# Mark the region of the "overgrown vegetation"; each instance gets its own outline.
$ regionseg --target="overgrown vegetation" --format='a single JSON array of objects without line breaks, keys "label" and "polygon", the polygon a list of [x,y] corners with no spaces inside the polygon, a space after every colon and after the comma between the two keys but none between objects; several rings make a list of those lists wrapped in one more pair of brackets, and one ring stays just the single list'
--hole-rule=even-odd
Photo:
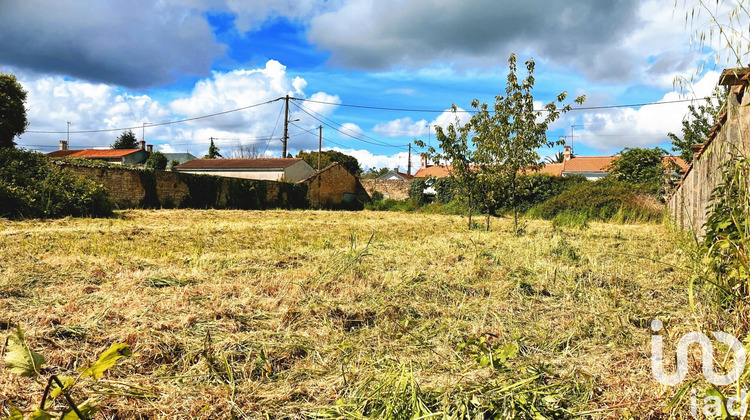
[{"label": "overgrown vegetation", "polygon": [[[93,393],[101,397],[100,418],[300,418],[321,417],[372,418],[432,412],[434,417],[479,418],[659,417],[669,397],[649,375],[649,322],[659,314],[669,313],[672,324],[692,326],[685,273],[667,268],[686,264],[663,225],[614,225],[591,222],[585,231],[538,220],[527,220],[525,236],[515,236],[509,219],[495,220],[493,231],[467,230],[461,216],[396,213],[300,211],[132,210],[110,219],[68,219],[56,221],[0,222],[0,330],[22,323],[29,348],[46,356],[42,376],[75,371],[114,342],[131,344],[132,358],[109,369],[107,376],[80,389],[76,402]],[[10,404],[27,409],[39,407],[40,385],[0,367],[0,417],[10,415]]]},{"label": "overgrown vegetation", "polygon": [[629,183],[615,180],[611,178],[607,178],[594,182],[581,182],[571,186],[560,194],[531,209],[528,215],[552,220],[562,214],[581,218],[585,220],[613,221],[618,222],[646,222],[663,220],[663,205],[650,192],[650,186],[643,186],[639,187]]},{"label": "overgrown vegetation", "polygon": [[68,216],[107,216],[111,214],[113,207],[107,192],[102,186],[81,177],[68,173],[53,165],[43,154],[8,148],[0,148],[0,217],[15,219],[28,218],[52,218]]}]

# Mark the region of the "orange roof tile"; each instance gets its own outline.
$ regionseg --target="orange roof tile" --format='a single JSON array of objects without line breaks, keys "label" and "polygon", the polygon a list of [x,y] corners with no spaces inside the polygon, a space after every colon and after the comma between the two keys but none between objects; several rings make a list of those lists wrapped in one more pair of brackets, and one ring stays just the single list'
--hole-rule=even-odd
[{"label": "orange roof tile", "polygon": [[47,154],[52,157],[69,157],[92,158],[120,158],[140,151],[143,149],[85,149],[83,150],[60,150]]},{"label": "orange roof tile", "polygon": [[439,178],[449,177],[452,167],[450,166],[433,165],[426,168],[421,168],[415,173],[414,178],[426,178],[430,177]]},{"label": "orange roof tile", "polygon": [[613,156],[576,156],[565,162],[563,172],[602,172],[607,171],[607,168],[615,157]]},{"label": "orange roof tile", "polygon": [[562,174],[564,163],[547,163],[537,171],[532,172],[548,174],[555,176],[561,176]]}]

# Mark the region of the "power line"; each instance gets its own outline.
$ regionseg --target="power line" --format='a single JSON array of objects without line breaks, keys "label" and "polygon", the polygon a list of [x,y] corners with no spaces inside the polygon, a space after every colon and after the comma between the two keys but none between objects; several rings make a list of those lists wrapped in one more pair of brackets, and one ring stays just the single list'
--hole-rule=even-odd
[{"label": "power line", "polygon": [[[398,148],[403,150],[403,146],[392,145],[362,134],[354,132],[343,127],[343,124],[338,123],[326,117],[295,103],[292,103],[298,108],[316,120],[346,136],[350,137],[356,140],[366,143],[378,146]],[[313,115],[313,112],[322,118],[329,121],[333,124],[340,126],[336,127],[321,119]]]},{"label": "power line", "polygon": [[[479,111],[473,110],[458,110],[454,111],[450,110],[423,109],[405,108],[380,107],[376,106],[361,105],[338,103],[299,98],[289,98],[298,101],[353,108],[405,112],[440,113],[446,112],[463,113],[476,113]],[[570,111],[578,111],[606,109],[633,107],[637,107],[649,105],[663,105],[699,101],[705,101],[707,98],[697,98],[693,99],[686,99],[678,100],[637,103],[628,104],[595,106],[583,107],[572,107]],[[539,110],[533,110],[536,112],[545,112],[544,108]]]}]

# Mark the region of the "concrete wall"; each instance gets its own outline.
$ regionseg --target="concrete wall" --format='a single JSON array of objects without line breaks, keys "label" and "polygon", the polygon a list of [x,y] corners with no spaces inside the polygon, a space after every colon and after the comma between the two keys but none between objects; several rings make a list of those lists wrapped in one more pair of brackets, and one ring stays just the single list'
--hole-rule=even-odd
[{"label": "concrete wall", "polygon": [[356,208],[358,200],[363,201],[369,200],[369,196],[357,177],[348,172],[342,165],[335,163],[301,182],[308,186],[307,198],[312,206],[317,207],[339,208],[343,207]]},{"label": "concrete wall", "polygon": [[383,194],[384,198],[390,198],[396,200],[408,200],[411,181],[402,180],[382,179],[363,179],[361,182],[368,194],[372,194],[373,191],[377,191]]},{"label": "concrete wall", "polygon": [[705,233],[704,227],[707,217],[706,209],[709,204],[711,191],[721,182],[721,166],[735,154],[740,153],[750,157],[750,112],[750,94],[744,94],[739,101],[736,94],[730,92],[727,103],[727,112],[726,121],[720,126],[713,139],[698,158],[694,159],[692,167],[679,184],[667,203],[669,212],[673,220],[678,227],[691,230],[700,236]]},{"label": "concrete wall", "polygon": [[[190,174],[165,171],[149,171],[126,168],[76,166],[63,163],[58,163],[64,171],[68,171],[92,180],[104,186],[108,191],[112,200],[121,208],[132,208],[145,206],[152,207],[162,206],[167,207],[190,206],[191,202],[197,201],[191,194],[189,186],[190,178],[196,176]],[[216,198],[210,207],[226,207],[230,196],[229,190],[232,179],[216,177],[215,181],[218,185]],[[265,205],[288,207],[286,203],[280,201],[280,183],[271,181],[261,181],[266,191]],[[155,190],[153,185],[146,185],[150,183],[155,183]]]}]

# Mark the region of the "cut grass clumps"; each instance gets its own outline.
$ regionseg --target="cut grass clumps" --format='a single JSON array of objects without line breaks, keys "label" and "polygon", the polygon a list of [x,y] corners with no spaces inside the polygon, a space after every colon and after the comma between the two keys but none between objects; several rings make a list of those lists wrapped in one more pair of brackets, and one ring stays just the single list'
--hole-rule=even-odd
[{"label": "cut grass clumps", "polygon": [[168,277],[150,277],[145,280],[143,284],[148,287],[158,288],[175,287],[184,286],[189,285],[194,283],[194,280],[184,279],[180,279]]},{"label": "cut grass clumps", "polygon": [[[102,379],[86,385],[85,390],[101,396],[100,418],[278,418],[303,419],[327,415],[342,418],[409,418],[416,413],[433,413],[433,418],[530,418],[534,412],[547,418],[583,417],[602,418],[662,418],[671,391],[651,378],[649,357],[650,321],[663,313],[677,337],[696,327],[687,291],[689,275],[679,270],[665,270],[664,260],[674,266],[686,265],[686,253],[676,250],[664,225],[620,225],[592,222],[583,230],[553,227],[549,221],[528,220],[524,236],[513,235],[511,219],[497,218],[493,231],[467,230],[465,217],[415,213],[334,212],[330,211],[152,210],[119,211],[117,218],[0,221],[0,331],[18,320],[29,326],[29,347],[48,358],[42,373],[73,373],[115,341],[132,345],[132,359],[110,369]],[[0,417],[9,416],[9,403],[30,410],[39,406],[43,386],[8,372],[0,360]],[[721,317],[703,308],[699,289],[694,301],[701,318],[720,321],[697,327],[704,331],[736,331],[731,317]],[[689,411],[680,406],[673,417],[689,417]]]}]

